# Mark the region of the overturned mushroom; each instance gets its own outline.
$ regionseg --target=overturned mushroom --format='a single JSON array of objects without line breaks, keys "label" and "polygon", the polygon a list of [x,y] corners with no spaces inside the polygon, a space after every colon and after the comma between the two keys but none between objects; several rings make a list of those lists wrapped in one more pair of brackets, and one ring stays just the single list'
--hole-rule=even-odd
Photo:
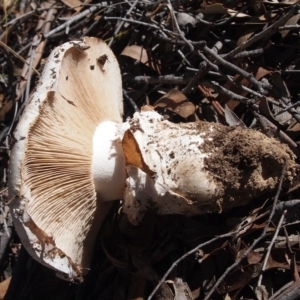
[{"label": "overturned mushroom", "polygon": [[69,42],[55,49],[49,58],[39,84],[31,97],[14,134],[15,142],[11,155],[10,167],[9,190],[12,200],[10,205],[16,229],[27,251],[39,262],[57,271],[67,280],[81,279],[83,272],[89,268],[94,241],[112,200],[124,198],[123,209],[132,223],[137,224],[149,208],[161,214],[179,214],[194,215],[228,210],[233,207],[244,205],[256,197],[273,190],[278,184],[283,167],[287,165],[286,187],[290,184],[299,170],[290,149],[256,131],[230,128],[217,124],[202,122],[182,124],[172,124],[154,111],[136,113],[129,122],[121,123],[122,107],[121,78],[117,61],[105,43],[93,38],[86,38],[83,42]]},{"label": "overturned mushroom", "polygon": [[[95,174],[94,178],[92,172],[93,153],[105,138],[106,132],[101,133],[97,142],[93,144],[93,137],[98,125],[105,121],[122,122],[122,97],[121,78],[118,63],[110,48],[102,41],[95,38],[85,38],[84,42],[78,41],[66,43],[54,50],[48,59],[39,82],[22,115],[14,135],[15,143],[11,153],[9,183],[9,192],[12,199],[10,206],[15,226],[23,244],[32,257],[43,264],[60,272],[63,277],[68,280],[81,279],[82,273],[89,268],[95,238],[110,205],[97,200],[97,197],[106,200],[114,200],[121,197],[125,183],[125,170],[109,169],[111,162],[122,160],[123,156],[118,153],[121,148],[120,142],[113,141],[114,149],[105,148],[109,161],[105,162],[105,172],[99,175],[96,164],[93,168]],[[102,55],[107,55],[109,63],[103,65],[97,61]],[[120,188],[112,188],[114,180],[118,180]],[[107,181],[107,185],[100,184]]]}]

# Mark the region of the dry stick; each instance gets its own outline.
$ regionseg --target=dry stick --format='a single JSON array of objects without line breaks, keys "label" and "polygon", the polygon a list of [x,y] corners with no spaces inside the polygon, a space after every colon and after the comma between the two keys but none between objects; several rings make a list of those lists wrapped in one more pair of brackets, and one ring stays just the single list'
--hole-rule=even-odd
[{"label": "dry stick", "polygon": [[147,299],[147,300],[151,300],[154,295],[161,285],[163,284],[167,277],[176,266],[187,257],[192,254],[199,250],[199,249],[212,243],[223,238],[230,237],[236,234],[239,230],[218,236],[206,242],[199,245],[193,249],[186,253],[173,263],[172,265],[167,271],[154,289],[150,295]]},{"label": "dry stick", "polygon": [[138,83],[142,83],[159,84],[163,83],[164,84],[187,84],[190,80],[190,78],[186,78],[178,76],[170,75],[158,76],[154,77],[148,76],[138,76],[124,75],[123,77],[124,81],[128,81]]},{"label": "dry stick", "polygon": [[224,279],[234,268],[238,267],[242,260],[247,257],[247,256],[254,248],[258,243],[260,241],[266,236],[266,233],[269,226],[275,213],[276,207],[280,193],[282,188],[283,180],[285,174],[286,168],[286,166],[284,166],[281,176],[279,184],[276,195],[275,196],[270,215],[269,216],[267,223],[263,230],[262,234],[256,239],[255,239],[251,245],[236,262],[226,269],[226,270],[223,274],[217,281],[213,287],[206,296],[204,300],[209,300],[214,292]]},{"label": "dry stick", "polygon": [[[116,36],[119,32],[123,26],[125,22],[124,20],[122,21],[121,21],[115,30],[112,37],[109,42],[108,45],[111,46]],[[136,1],[131,5],[130,9],[126,12],[125,17],[125,18],[130,15],[133,9],[134,9],[138,2],[138,0],[134,0]]]},{"label": "dry stick", "polygon": [[182,51],[178,49],[177,52],[181,57],[186,64],[190,66],[191,66],[191,64],[185,56],[183,52]]},{"label": "dry stick", "polygon": [[[84,26],[90,21],[88,20],[90,19],[86,18],[75,23],[75,24],[68,28],[68,32],[75,31],[78,29],[81,30],[81,29],[86,27]],[[63,38],[63,40],[68,33],[64,32],[65,31],[61,31],[57,33],[52,35],[51,34],[51,39]],[[83,35],[81,35],[79,39],[83,37]],[[50,38],[50,37],[47,37],[47,39]]]},{"label": "dry stick", "polygon": [[284,210],[282,213],[281,217],[278,223],[276,230],[272,239],[268,247],[266,255],[264,259],[263,264],[261,270],[261,272],[258,279],[257,285],[256,289],[257,288],[261,286],[262,279],[263,277],[263,273],[266,269],[268,258],[269,260],[270,253],[276,238],[277,238],[278,234],[285,216],[287,212],[287,210]]},{"label": "dry stick", "polygon": [[161,26],[160,26],[153,24],[148,23],[136,20],[128,19],[120,17],[109,17],[105,16],[104,19],[107,20],[122,20],[126,22],[138,25],[145,26],[151,28],[168,33],[172,34],[173,35],[179,36],[178,34]]},{"label": "dry stick", "polygon": [[195,50],[194,49],[193,45],[186,39],[184,34],[181,30],[177,21],[174,11],[173,7],[170,0],[168,0],[168,2],[167,7],[169,8],[171,15],[173,21],[181,39],[188,45],[191,51]]},{"label": "dry stick", "polygon": [[[171,43],[175,45],[186,45],[186,42],[185,42],[181,40],[176,39],[167,37],[159,34],[157,34],[154,36],[161,40],[165,42]],[[194,41],[190,41],[190,42],[194,47],[195,48],[203,48],[206,44],[206,42],[204,41],[200,41],[196,42]]]},{"label": "dry stick", "polygon": [[289,262],[290,269],[293,273],[294,281],[299,281],[299,275],[298,268],[296,260],[296,254],[291,248],[289,236],[285,225],[283,228],[285,236],[286,242],[286,247],[288,248],[289,252],[289,254],[293,254],[290,263]]},{"label": "dry stick", "polygon": [[264,50],[263,48],[258,48],[260,49],[245,51],[243,51],[239,53],[234,56],[235,59],[246,57],[249,57],[258,56],[262,54],[263,54]]},{"label": "dry stick", "polygon": [[91,13],[95,11],[99,8],[103,8],[103,4],[96,4],[88,8],[82,12],[72,17],[67,21],[63,24],[50,31],[49,33],[45,34],[43,38],[38,39],[38,40],[31,45],[34,47],[35,47],[43,40],[41,39],[46,39],[57,33],[62,30],[67,30],[67,29],[70,25],[76,21],[77,21]]},{"label": "dry stick", "polygon": [[247,98],[238,94],[235,93],[225,88],[218,83],[214,81],[208,82],[210,81],[205,81],[204,84],[213,88],[217,91],[225,95],[230,97],[231,99],[239,101],[242,103],[249,104],[254,104],[255,100],[253,99]]},{"label": "dry stick", "polygon": [[[277,213],[281,213],[285,210],[294,209],[299,205],[300,205],[300,200],[295,199],[293,200],[292,200],[281,202],[276,205],[275,212]],[[270,214],[271,209],[270,211],[270,209],[268,210],[256,217],[251,221],[240,227],[239,228],[239,233],[243,231],[246,227],[248,227],[255,222],[256,222]],[[238,238],[239,237],[238,235],[234,238]],[[285,226],[287,226],[286,224]]]},{"label": "dry stick", "polygon": [[[192,80],[188,83],[186,87],[182,89],[182,93],[183,93],[186,95],[188,95],[194,87],[194,86],[198,84],[199,79],[206,75],[211,69],[211,68],[214,69],[218,68],[217,66],[213,64],[208,62],[207,60],[202,57],[204,60],[204,61],[200,63],[197,73],[194,76]],[[212,51],[220,51],[219,46],[220,45],[216,46],[218,44],[217,42],[215,46],[214,46]],[[204,47],[206,44],[205,42]],[[198,53],[200,54],[199,50]]]},{"label": "dry stick", "polygon": [[279,295],[285,290],[291,286],[294,282],[295,281],[290,281],[290,282],[286,284],[277,291],[273,295],[268,298],[268,300],[272,300],[274,299]]},{"label": "dry stick", "polygon": [[293,110],[293,108],[299,105],[299,102],[289,106],[284,105],[284,104],[269,98],[243,85],[239,84],[232,80],[231,79],[231,78],[227,76],[230,81],[236,86],[248,92],[257,97],[261,98],[265,98],[268,102],[273,104],[279,107],[283,108],[283,110],[274,115],[274,117],[286,111],[287,111],[292,114],[296,121],[300,122],[300,118],[299,113],[297,110]]},{"label": "dry stick", "polygon": [[[298,111],[294,108],[290,108],[288,111],[292,114],[295,119],[300,123],[300,115]],[[284,103],[285,105],[289,106],[290,104],[290,100],[287,98],[282,96],[281,99]]]},{"label": "dry stick", "polygon": [[212,69],[218,72],[219,71],[219,67],[211,62],[204,54],[199,51],[198,50],[198,54],[203,61],[205,61],[210,68],[211,69]]},{"label": "dry stick", "polygon": [[[36,47],[32,46],[31,50],[30,59],[30,63],[29,65],[30,67],[28,71],[27,80],[26,86],[25,99],[24,103],[26,103],[29,98],[30,89],[31,73],[31,67],[35,58],[36,58],[36,50],[38,46],[41,46],[40,49],[41,52],[44,48],[46,44],[46,40],[44,40]],[[43,25],[44,26],[43,31],[43,33],[45,33],[49,32],[50,28],[50,22],[55,11],[55,10],[51,8],[51,9],[48,10],[46,18]],[[34,38],[38,39],[38,38],[37,34]],[[41,55],[40,53],[40,57],[41,59]]]},{"label": "dry stick", "polygon": [[297,143],[296,143],[285,133],[265,117],[261,115],[254,111],[253,112],[253,113],[258,122],[262,129],[266,132],[268,136],[272,137],[276,137],[282,142],[286,144],[287,144],[297,157],[300,157],[300,150]]},{"label": "dry stick", "polygon": [[277,113],[273,115],[275,117],[285,112],[291,110],[289,109],[294,108],[300,105],[300,101],[297,101],[297,102],[283,109]]},{"label": "dry stick", "polygon": [[299,300],[300,288],[300,280],[298,280],[294,282],[288,287],[280,294],[273,298],[272,296],[272,300]]},{"label": "dry stick", "polygon": [[213,57],[216,61],[225,67],[226,67],[236,72],[245,78],[255,86],[257,87],[261,94],[266,94],[266,91],[263,89],[266,88],[271,88],[271,85],[260,82],[254,78],[253,74],[251,74],[245,71],[233,64],[227,61],[219,55],[212,50],[206,46],[204,46],[203,51],[207,53]]},{"label": "dry stick", "polygon": [[300,200],[298,199],[292,199],[294,200],[290,200],[278,203],[276,209],[278,212],[282,212],[282,211],[290,209],[295,208],[295,206],[300,205]]},{"label": "dry stick", "polygon": [[123,89],[123,93],[124,97],[130,104],[134,110],[136,112],[140,112],[140,110],[133,99],[129,96],[127,91]]},{"label": "dry stick", "polygon": [[245,50],[246,49],[263,38],[267,40],[269,38],[278,30],[280,26],[284,25],[293,15],[297,14],[299,9],[299,5],[297,5],[299,4],[293,5],[291,9],[282,17],[276,22],[261,32],[255,35],[251,38],[245,42],[240,44],[239,46],[223,56],[224,59],[233,57],[238,53]]},{"label": "dry stick", "polygon": [[[12,49],[4,43],[1,40],[0,42],[0,46],[1,46],[7,50],[7,51],[11,53],[20,60],[24,63],[28,65],[30,64],[22,57]],[[31,69],[37,74],[40,75],[40,73],[34,68]]]},{"label": "dry stick", "polygon": [[[30,16],[35,14],[39,12],[47,11],[49,10],[49,6],[48,8],[37,8],[31,11],[25,13],[4,24],[4,27],[6,27],[10,25],[14,25],[19,21],[23,20],[25,18],[30,17]],[[57,6],[53,7],[50,8],[54,9],[59,9],[63,7],[64,6]]]}]

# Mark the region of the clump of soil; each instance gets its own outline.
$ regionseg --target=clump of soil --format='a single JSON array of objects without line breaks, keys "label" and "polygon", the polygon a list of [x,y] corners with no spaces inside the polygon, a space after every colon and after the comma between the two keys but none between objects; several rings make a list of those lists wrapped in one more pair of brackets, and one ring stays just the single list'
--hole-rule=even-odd
[{"label": "clump of soil", "polygon": [[234,207],[247,204],[250,200],[267,193],[274,192],[278,186],[283,169],[286,167],[283,186],[288,188],[299,171],[299,166],[295,162],[294,156],[290,149],[285,145],[273,138],[269,138],[260,132],[248,129],[243,129],[235,127],[227,127],[216,123],[213,130],[210,134],[210,139],[205,142],[203,146],[206,151],[210,151],[211,155],[205,159],[205,169],[209,172],[211,177],[218,185],[218,203],[220,210],[228,210]]}]

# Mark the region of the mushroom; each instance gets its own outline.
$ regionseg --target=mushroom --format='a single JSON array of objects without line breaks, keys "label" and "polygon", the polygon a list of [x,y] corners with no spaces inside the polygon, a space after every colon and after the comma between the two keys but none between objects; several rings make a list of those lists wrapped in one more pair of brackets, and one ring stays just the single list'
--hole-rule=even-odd
[{"label": "mushroom", "polygon": [[[14,145],[11,153],[9,177],[9,192],[11,199],[10,207],[15,227],[25,248],[34,259],[46,266],[58,271],[62,277],[68,280],[81,280],[82,276],[89,269],[94,242],[102,222],[111,204],[103,201],[121,199],[125,183],[125,168],[115,169],[114,164],[124,161],[120,140],[114,140],[115,124],[122,122],[123,107],[121,78],[118,62],[109,47],[99,39],[86,37],[83,41],[68,42],[54,49],[49,57],[37,86],[24,110],[14,133]],[[105,152],[106,156],[97,161],[102,152],[98,148]],[[114,148],[110,149],[107,140]]]},{"label": "mushroom", "polygon": [[123,137],[123,147],[126,163],[127,176],[124,197],[123,210],[133,224],[138,224],[147,210],[151,209],[160,214],[181,214],[192,216],[209,213],[219,213],[236,207],[245,205],[255,198],[264,194],[274,192],[279,183],[283,169],[286,167],[286,175],[284,179],[284,187],[289,188],[299,172],[299,166],[295,162],[295,156],[289,148],[275,139],[266,136],[258,131],[225,126],[220,124],[201,121],[199,122],[173,124],[154,111],[146,111],[141,113],[136,113],[129,122],[129,126]]},{"label": "mushroom", "polygon": [[294,155],[287,147],[257,131],[204,122],[177,124],[171,123],[154,111],[137,112],[129,121],[122,123],[122,99],[121,78],[118,64],[112,52],[103,41],[87,37],[82,41],[68,42],[57,48],[50,55],[36,89],[31,96],[14,133],[15,143],[11,152],[9,182],[10,206],[15,226],[23,245],[34,259],[58,272],[65,280],[80,280],[89,268],[94,244],[97,234],[113,200],[123,199],[123,210],[133,224],[138,224],[147,210],[152,209],[161,214],[184,214],[190,216],[212,212],[220,212],[246,204],[256,197],[273,191],[277,188],[284,165],[287,171],[283,185],[289,187],[299,171]]}]

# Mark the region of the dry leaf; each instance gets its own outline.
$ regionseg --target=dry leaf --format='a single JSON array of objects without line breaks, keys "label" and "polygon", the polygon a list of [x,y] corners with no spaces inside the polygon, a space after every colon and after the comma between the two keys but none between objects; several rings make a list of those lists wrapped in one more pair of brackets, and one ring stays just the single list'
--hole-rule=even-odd
[{"label": "dry leaf", "polygon": [[[79,12],[84,6],[83,7],[83,2],[82,2],[79,0],[59,0],[62,2],[67,6],[73,9],[77,12]],[[85,5],[91,2],[92,1],[84,1],[84,3]]]},{"label": "dry leaf", "polygon": [[149,67],[150,67],[156,71],[160,74],[160,61],[155,61],[155,62],[149,57],[148,56],[146,49],[140,46],[136,45],[133,45],[125,47],[121,54],[122,55],[130,57],[144,64]]},{"label": "dry leaf", "polygon": [[171,89],[168,93],[155,102],[154,106],[155,108],[162,107],[160,108],[165,108],[175,113],[183,118],[187,118],[195,113],[196,108],[194,104],[191,102],[189,102],[185,95],[178,90],[174,89]]},{"label": "dry leaf", "polygon": [[8,289],[11,279],[11,277],[8,277],[8,278],[1,282],[0,285],[0,300],[4,299],[6,293]]},{"label": "dry leaf", "polygon": [[242,128],[247,128],[247,127],[241,119],[237,117],[237,116],[233,111],[229,109],[227,105],[225,105],[225,118],[228,125],[232,126],[236,126]]},{"label": "dry leaf", "polygon": [[122,145],[127,165],[132,165],[137,167],[146,173],[150,176],[152,176],[156,173],[152,171],[144,161],[142,154],[136,141],[133,135],[130,130],[127,130],[124,135],[122,142]]},{"label": "dry leaf", "polygon": [[217,289],[220,294],[224,294],[228,292],[236,290],[243,287],[247,284],[249,283],[253,276],[257,271],[256,268],[257,265],[249,265],[234,271],[228,274],[224,280],[221,283]]}]

